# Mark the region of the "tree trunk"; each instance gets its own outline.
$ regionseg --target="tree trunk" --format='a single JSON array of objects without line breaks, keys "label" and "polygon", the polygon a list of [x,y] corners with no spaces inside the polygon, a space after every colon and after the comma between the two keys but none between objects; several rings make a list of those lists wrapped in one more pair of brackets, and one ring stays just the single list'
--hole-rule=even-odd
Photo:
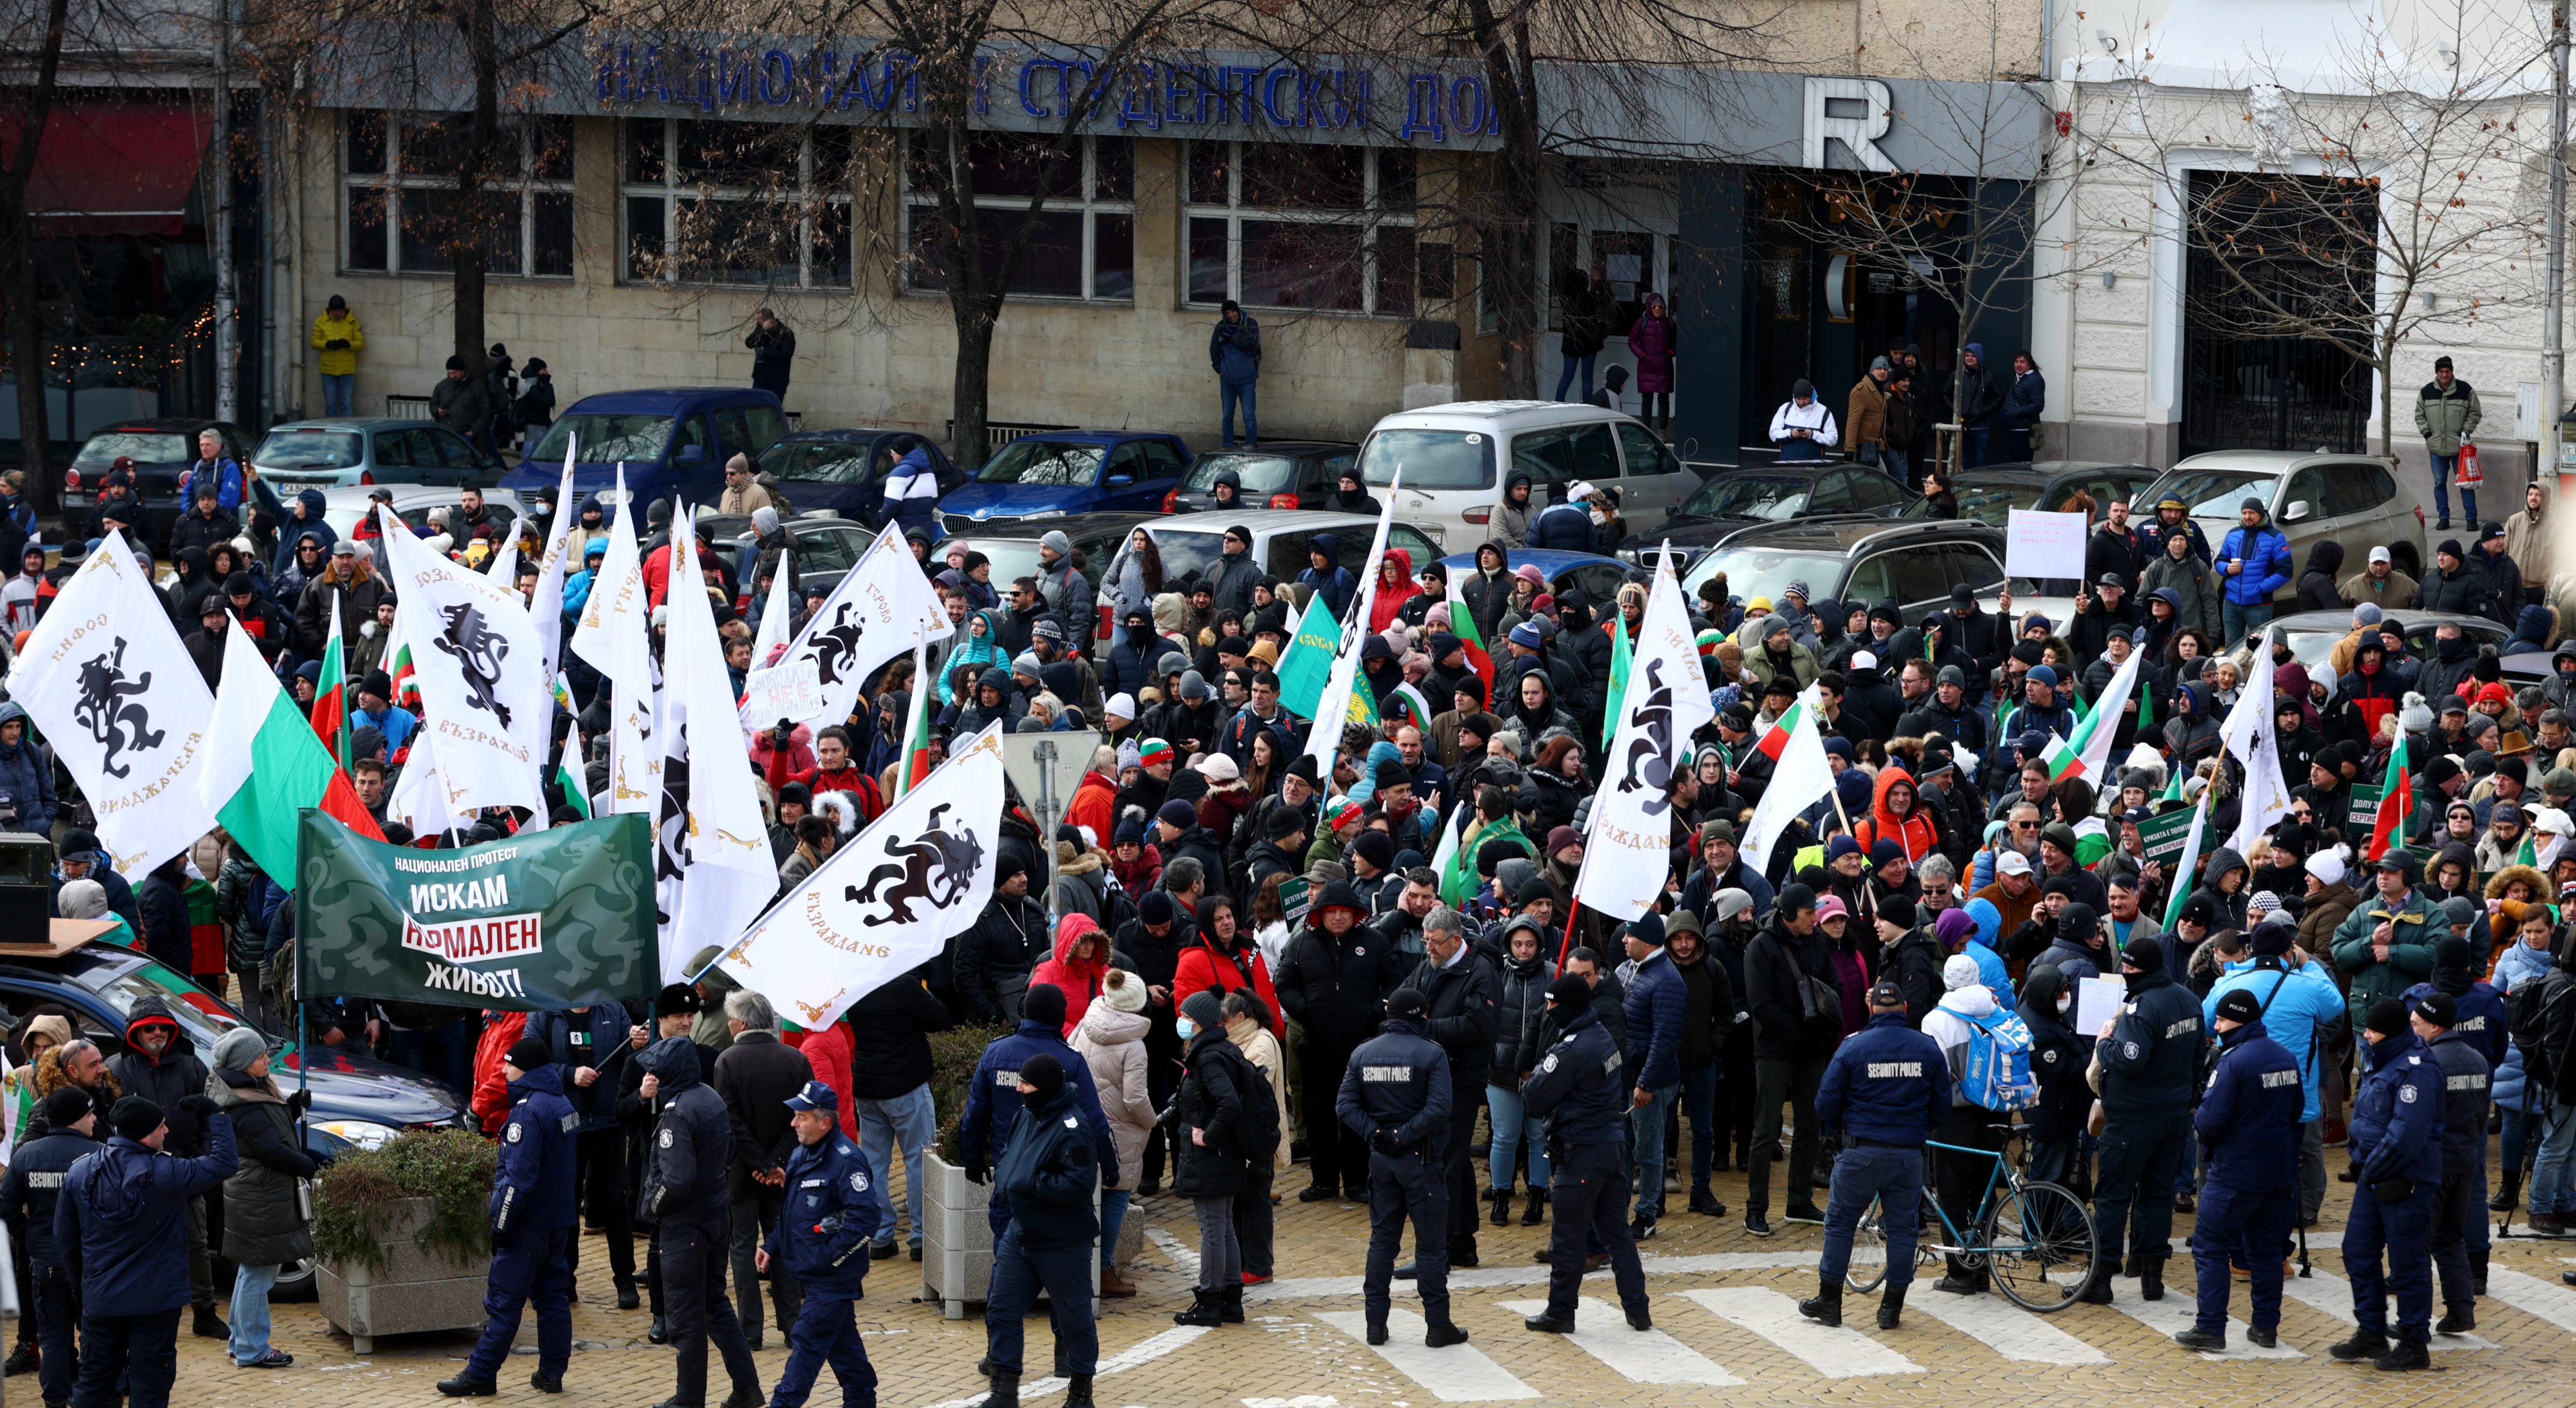
[{"label": "tree trunk", "polygon": [[999,307],[988,291],[981,253],[980,213],[973,200],[972,172],[962,111],[942,134],[947,157],[942,167],[946,184],[940,209],[948,227],[944,256],[956,343],[952,380],[952,431],[949,452],[952,461],[970,473],[980,468],[988,452],[990,358]]},{"label": "tree trunk", "polygon": [[487,373],[484,333],[487,264],[488,198],[483,182],[493,157],[497,134],[499,66],[497,26],[491,0],[472,0],[467,11],[469,60],[475,83],[474,105],[458,177],[457,200],[451,234],[454,351],[464,362],[467,376],[482,384]]},{"label": "tree trunk", "polygon": [[1527,25],[1515,20],[1506,26],[1479,0],[1475,27],[1488,88],[1501,128],[1502,146],[1487,161],[1491,209],[1480,230],[1480,289],[1494,311],[1499,344],[1498,363],[1504,397],[1533,395],[1538,385],[1536,346],[1544,331],[1544,308],[1549,291],[1542,287],[1538,250],[1544,211],[1538,176],[1544,165]]},{"label": "tree trunk", "polygon": [[0,175],[0,267],[5,267],[8,332],[21,421],[21,464],[33,508],[41,516],[59,507],[59,488],[49,470],[43,357],[40,345],[38,239],[25,201],[55,94],[67,19],[68,0],[50,0],[33,93],[23,112],[20,148]]}]

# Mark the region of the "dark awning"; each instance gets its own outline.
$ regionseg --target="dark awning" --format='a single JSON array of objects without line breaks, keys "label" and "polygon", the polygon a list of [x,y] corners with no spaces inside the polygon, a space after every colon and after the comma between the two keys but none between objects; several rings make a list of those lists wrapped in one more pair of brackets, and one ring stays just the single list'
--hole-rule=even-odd
[{"label": "dark awning", "polygon": [[[147,104],[87,97],[57,98],[51,109],[27,197],[40,235],[125,234],[177,235],[211,132],[211,115],[188,105]],[[0,160],[14,151],[21,134],[13,123],[0,123]]]}]

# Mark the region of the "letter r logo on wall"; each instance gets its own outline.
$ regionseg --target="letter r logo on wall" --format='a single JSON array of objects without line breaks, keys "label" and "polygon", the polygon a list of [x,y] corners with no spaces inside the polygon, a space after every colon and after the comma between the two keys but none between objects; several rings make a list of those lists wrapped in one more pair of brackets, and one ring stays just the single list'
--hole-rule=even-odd
[{"label": "letter r logo on wall", "polygon": [[1892,126],[1892,98],[1888,86],[1879,80],[1834,77],[1810,77],[1805,80],[1803,165],[1814,170],[1827,168],[1827,138],[1838,140],[1864,170],[1893,174],[1898,167],[1876,143]]}]

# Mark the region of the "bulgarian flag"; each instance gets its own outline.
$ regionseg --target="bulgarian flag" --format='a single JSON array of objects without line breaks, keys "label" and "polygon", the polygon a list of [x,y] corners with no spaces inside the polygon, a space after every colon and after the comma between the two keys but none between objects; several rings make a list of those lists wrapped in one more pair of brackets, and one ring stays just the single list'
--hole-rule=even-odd
[{"label": "bulgarian flag", "polygon": [[2072,737],[2054,737],[2044,755],[2053,781],[2069,777],[2085,777],[2098,783],[2107,770],[2112,746],[2124,708],[2136,684],[2143,655],[2133,650],[2098,696],[2094,707],[2084,713]]},{"label": "bulgarian flag", "polygon": [[2401,829],[2412,811],[2411,778],[2406,766],[2407,746],[2402,736],[2392,744],[2367,859],[2377,862],[2392,845],[2402,845]]},{"label": "bulgarian flag", "polygon": [[931,739],[926,710],[927,691],[918,687],[919,682],[927,677],[926,649],[916,646],[915,687],[907,704],[905,740],[891,801],[900,798],[918,784],[931,771],[930,752]]},{"label": "bulgarian flag", "polygon": [[383,659],[393,693],[388,703],[419,713],[420,699],[411,646],[403,631],[404,615],[398,611],[384,648]]},{"label": "bulgarian flag", "polygon": [[1612,658],[1606,691],[1601,748],[1608,749],[1620,722],[1625,716],[1624,701],[1633,659],[1633,651],[1624,619],[1615,606],[1608,627],[1613,638]]},{"label": "bulgarian flag", "polygon": [[1757,744],[1757,751],[1774,762],[1773,777],[1740,833],[1739,851],[1757,870],[1768,867],[1774,847],[1789,824],[1819,799],[1832,795],[1835,780],[1816,721],[1822,705],[1819,686],[1812,684]]},{"label": "bulgarian flag", "polygon": [[207,736],[226,743],[205,753],[199,776],[200,797],[228,832],[276,883],[292,891],[297,879],[296,844],[300,808],[318,807],[364,837],[382,841],[382,833],[302,714],[278,684],[245,631],[226,631],[225,660]]},{"label": "bulgarian flag", "polygon": [[2177,865],[2169,874],[2168,884],[2170,896],[2163,920],[2164,930],[2171,931],[2178,922],[2183,908],[2194,888],[2194,872],[2199,863],[2209,811],[2209,800],[2206,791],[2195,807],[2191,828]]},{"label": "bulgarian flag", "polygon": [[341,610],[342,594],[335,591],[328,611],[330,628],[321,657],[315,697],[309,717],[314,732],[324,745],[336,765],[346,769],[351,763],[351,730],[344,679],[344,650]]},{"label": "bulgarian flag", "polygon": [[586,754],[576,721],[568,730],[558,761],[556,776],[569,807],[578,812],[583,820],[592,819],[594,814],[586,779]]},{"label": "bulgarian flag", "polygon": [[1447,601],[1449,605],[1450,630],[1461,642],[1472,670],[1482,679],[1486,687],[1488,706],[1492,705],[1492,693],[1496,685],[1496,671],[1490,652],[1482,638],[1473,613],[1463,595],[1460,576],[1453,573],[1447,580]]}]

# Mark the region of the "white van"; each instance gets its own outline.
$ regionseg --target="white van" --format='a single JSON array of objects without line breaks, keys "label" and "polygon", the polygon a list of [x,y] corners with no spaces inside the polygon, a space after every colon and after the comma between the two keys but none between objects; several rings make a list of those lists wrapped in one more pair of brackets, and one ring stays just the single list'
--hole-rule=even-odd
[{"label": "white van", "polygon": [[1533,512],[1551,500],[1550,488],[1578,479],[1620,491],[1620,511],[1630,533],[1651,531],[1701,482],[1650,429],[1629,415],[1588,405],[1526,400],[1451,403],[1396,413],[1379,420],[1362,445],[1360,464],[1364,484],[1382,492],[1403,465],[1403,484],[1394,492],[1394,516],[1442,534],[1447,553],[1467,552],[1486,540],[1510,470],[1529,474]]}]

